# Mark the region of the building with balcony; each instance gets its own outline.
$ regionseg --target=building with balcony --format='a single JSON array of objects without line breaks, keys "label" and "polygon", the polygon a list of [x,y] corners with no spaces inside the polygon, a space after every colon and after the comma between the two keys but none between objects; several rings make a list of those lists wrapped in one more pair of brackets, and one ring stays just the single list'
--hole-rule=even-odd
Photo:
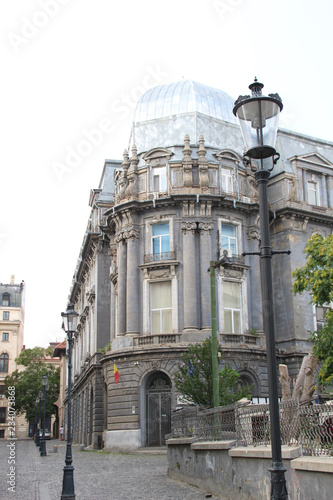
[{"label": "building with balcony", "polygon": [[[73,353],[73,428],[75,440],[88,446],[123,449],[163,444],[170,429],[171,411],[183,402],[175,388],[172,376],[188,343],[200,341],[211,333],[210,283],[208,270],[210,263],[225,255],[231,263],[216,268],[217,318],[218,335],[224,351],[223,361],[230,364],[240,373],[241,383],[252,386],[252,397],[257,401],[268,396],[265,334],[263,330],[261,287],[258,255],[242,257],[242,252],[258,252],[260,240],[258,193],[252,166],[243,162],[243,140],[233,112],[234,99],[222,91],[195,82],[185,81],[156,87],[142,95],[136,107],[131,134],[131,150],[124,152],[122,161],[106,159],[99,188],[91,191],[90,200],[91,214],[81,248],[69,297],[80,317]],[[277,357],[279,363],[287,363],[291,377],[296,376],[304,354],[309,352],[308,331],[316,328],[316,314],[306,294],[294,297],[291,291],[293,269],[304,264],[303,248],[314,231],[325,236],[333,232],[333,143],[279,129],[276,147],[281,156],[271,175],[269,189],[272,247],[276,250],[292,250],[291,255],[280,254],[273,257]],[[114,381],[115,366],[120,374],[119,382]]]},{"label": "building with balcony", "polygon": [[[23,281],[19,284],[15,284],[15,277],[11,275],[11,279],[9,284],[0,283],[0,438],[11,438],[9,427],[13,427],[8,418],[8,401],[5,395],[5,391],[4,378],[15,370],[19,368],[15,361],[23,349],[24,333],[25,299],[25,285]],[[15,417],[15,431],[14,436],[17,438],[28,436],[28,424],[23,415]],[[15,405],[11,408],[15,411]]]}]

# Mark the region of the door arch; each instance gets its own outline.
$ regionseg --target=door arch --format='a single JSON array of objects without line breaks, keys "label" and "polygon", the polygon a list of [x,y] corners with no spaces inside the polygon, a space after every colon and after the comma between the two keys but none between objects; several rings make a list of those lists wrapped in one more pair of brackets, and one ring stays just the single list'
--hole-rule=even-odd
[{"label": "door arch", "polygon": [[165,445],[165,436],[171,432],[171,414],[172,386],[170,378],[164,373],[159,371],[153,373],[147,378],[145,394],[146,398],[146,446],[161,446]]}]

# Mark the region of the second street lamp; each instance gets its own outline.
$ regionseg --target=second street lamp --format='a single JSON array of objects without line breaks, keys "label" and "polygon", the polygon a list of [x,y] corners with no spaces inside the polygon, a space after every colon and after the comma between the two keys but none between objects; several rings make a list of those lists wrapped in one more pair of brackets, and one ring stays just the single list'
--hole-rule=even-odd
[{"label": "second street lamp", "polygon": [[72,464],[71,430],[71,386],[72,354],[73,336],[76,330],[78,315],[74,310],[73,304],[69,304],[66,312],[61,314],[63,318],[63,328],[67,334],[68,356],[68,376],[67,385],[68,389],[67,400],[68,409],[67,426],[67,440],[65,464],[63,471],[63,483],[61,500],[75,500],[74,483],[74,468]]},{"label": "second street lamp", "polygon": [[44,408],[43,419],[42,438],[40,450],[40,456],[45,456],[47,455],[46,451],[45,432],[46,409],[46,404],[47,392],[49,388],[48,383],[48,379],[46,375],[45,374],[42,378],[44,393]]},{"label": "second street lamp", "polygon": [[36,443],[36,447],[37,445],[40,449],[40,431],[39,427],[40,413],[40,405],[43,394],[41,390],[38,393],[38,397],[36,398],[37,408],[37,430]]},{"label": "second street lamp", "polygon": [[[278,94],[262,95],[263,85],[256,80],[250,85],[251,95],[241,96],[235,102],[233,112],[238,118],[246,149],[243,160],[250,164],[252,160],[258,161],[259,165],[255,168],[255,177],[259,191],[259,203],[261,238],[260,251],[252,253],[260,256],[260,264],[262,289],[263,323],[266,338],[269,399],[272,455],[272,466],[269,470],[271,474],[271,499],[278,500],[288,500],[285,476],[286,471],[282,463],[281,438],[278,399],[277,370],[275,340],[274,310],[273,305],[272,255],[278,253],[290,253],[290,251],[277,252],[272,250],[270,240],[269,214],[267,186],[270,173],[280,156],[275,149],[279,114],[283,107],[281,99]],[[268,169],[266,163],[272,157],[272,162]]]}]

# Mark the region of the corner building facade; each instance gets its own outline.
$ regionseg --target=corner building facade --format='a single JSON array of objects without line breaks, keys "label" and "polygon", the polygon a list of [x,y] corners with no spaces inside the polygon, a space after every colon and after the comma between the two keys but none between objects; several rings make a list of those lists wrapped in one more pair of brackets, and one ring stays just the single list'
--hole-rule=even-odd
[{"label": "corner building facade", "polygon": [[[259,258],[255,256],[242,257],[242,253],[259,251],[260,238],[258,192],[252,169],[242,161],[243,143],[240,131],[232,112],[234,100],[224,92],[190,81],[156,87],[143,94],[136,108],[131,135],[132,149],[124,152],[122,161],[106,160],[99,189],[92,191],[90,201],[92,210],[69,297],[80,314],[80,323],[74,348],[73,402],[75,440],[94,447],[121,449],[163,445],[170,429],[171,411],[183,402],[174,386],[172,376],[188,343],[200,341],[211,334],[211,314],[209,264],[226,254],[232,265],[216,268],[217,322],[218,335],[224,351],[223,362],[228,362],[240,373],[241,383],[251,385],[254,402],[268,396],[265,334],[263,330]],[[333,214],[333,144],[279,129],[277,145],[281,158],[273,170],[269,184],[272,246],[274,250],[293,250],[291,255],[274,255],[273,260],[277,356],[279,363],[287,363],[291,377],[296,376],[305,353],[309,352],[308,331],[315,328],[317,314],[306,295],[293,297],[291,271],[304,263],[303,246],[314,231],[327,236],[332,232]],[[119,384],[114,381],[114,365],[120,373]]]}]

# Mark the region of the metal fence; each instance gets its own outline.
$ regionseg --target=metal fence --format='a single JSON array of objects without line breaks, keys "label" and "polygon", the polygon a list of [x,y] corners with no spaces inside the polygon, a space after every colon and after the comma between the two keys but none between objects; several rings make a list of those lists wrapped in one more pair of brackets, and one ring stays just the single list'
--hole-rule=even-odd
[{"label": "metal fence", "polygon": [[[192,436],[200,440],[235,440],[235,445],[242,446],[270,445],[270,421],[269,404],[256,405],[249,402],[239,402],[234,405],[210,409],[204,409],[200,407],[187,407],[174,412],[172,418],[172,437],[187,437]],[[301,405],[297,402],[289,401],[280,403],[280,424],[282,445],[290,445],[301,446],[303,455],[322,456],[333,456],[333,404],[313,404]]]}]

